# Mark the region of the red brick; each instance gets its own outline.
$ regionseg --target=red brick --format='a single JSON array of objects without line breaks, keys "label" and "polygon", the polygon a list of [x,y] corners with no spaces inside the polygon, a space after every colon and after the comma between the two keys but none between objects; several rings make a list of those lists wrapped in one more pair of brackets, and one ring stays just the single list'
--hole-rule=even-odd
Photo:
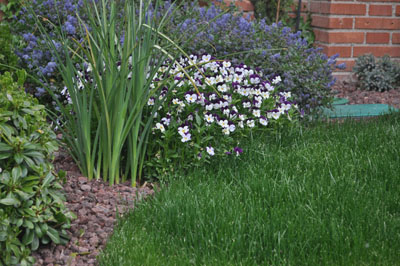
[{"label": "red brick", "polygon": [[354,59],[351,59],[347,60],[337,60],[337,64],[340,64],[344,63],[346,64],[346,68],[342,70],[338,69],[334,71],[338,72],[348,72],[352,71],[352,67],[353,68],[355,64],[355,60]]},{"label": "red brick", "polygon": [[[246,12],[250,11],[254,11],[254,7],[250,0],[224,0],[224,3],[228,5],[229,5],[233,2],[240,10]],[[216,2],[215,0],[213,1]]]},{"label": "red brick", "polygon": [[330,18],[326,16],[313,15],[312,18],[312,26],[317,27],[325,28],[338,29],[352,29],[353,27],[353,18]]},{"label": "red brick", "polygon": [[400,33],[393,33],[392,36],[392,44],[400,44]]},{"label": "red brick", "polygon": [[397,5],[396,7],[395,14],[396,16],[400,16],[400,5]]},{"label": "red brick", "polygon": [[360,2],[400,2],[400,0],[357,0]]},{"label": "red brick", "polygon": [[314,31],[315,35],[317,41],[328,43],[330,44],[335,43],[363,43],[364,41],[364,33],[362,32],[330,32],[328,31],[315,29]]},{"label": "red brick", "polygon": [[317,45],[323,48],[323,53],[324,53],[328,56],[332,56],[336,54],[339,54],[340,57],[345,58],[351,57],[351,47],[349,46],[330,46],[319,44]]},{"label": "red brick", "polygon": [[390,33],[386,32],[379,33],[373,32],[368,32],[366,36],[366,39],[367,43],[373,44],[380,43],[385,44],[389,43],[390,37]]},{"label": "red brick", "polygon": [[364,4],[346,3],[342,3],[320,2],[312,2],[311,5],[311,12],[317,13],[328,14],[332,14],[353,15],[365,15],[366,13],[366,5]]},{"label": "red brick", "polygon": [[375,5],[371,4],[369,7],[369,15],[376,16],[391,16],[392,14],[392,6],[390,5]]},{"label": "red brick", "polygon": [[395,30],[400,29],[400,19],[394,18],[356,18],[355,21],[355,28],[360,29],[384,29]]},{"label": "red brick", "polygon": [[353,56],[356,57],[369,53],[373,54],[375,56],[383,56],[387,54],[388,55],[394,57],[400,57],[400,46],[389,46],[391,47],[385,46],[360,46],[358,47],[354,47],[353,50]]}]

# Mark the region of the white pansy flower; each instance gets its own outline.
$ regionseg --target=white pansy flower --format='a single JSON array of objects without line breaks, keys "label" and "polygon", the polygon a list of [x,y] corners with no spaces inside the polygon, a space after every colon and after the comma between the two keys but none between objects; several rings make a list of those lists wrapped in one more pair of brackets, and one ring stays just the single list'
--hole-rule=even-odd
[{"label": "white pansy flower", "polygon": [[229,127],[225,127],[227,128],[223,128],[222,132],[226,135],[229,135],[230,133]]},{"label": "white pansy flower", "polygon": [[258,84],[260,81],[261,80],[257,77],[254,77],[250,78],[250,83],[253,84]]},{"label": "white pansy flower", "polygon": [[156,123],[156,128],[160,130],[161,132],[165,132],[165,128],[163,124],[159,123]]},{"label": "white pansy flower", "polygon": [[228,127],[228,120],[219,120],[218,123],[221,127],[226,128]]},{"label": "white pansy flower", "polygon": [[280,115],[280,112],[272,112],[271,114],[272,118],[276,119],[275,120],[279,119]]},{"label": "white pansy flower", "polygon": [[194,103],[197,99],[197,94],[186,94],[185,98],[187,102],[192,103]]},{"label": "white pansy flower", "polygon": [[211,59],[211,55],[203,55],[202,58],[202,62],[209,62]]},{"label": "white pansy flower", "polygon": [[170,123],[170,118],[165,117],[160,120],[164,123],[164,125],[168,126]]},{"label": "white pansy flower", "polygon": [[248,127],[252,128],[256,125],[255,124],[254,120],[249,120],[246,122]]},{"label": "white pansy flower", "polygon": [[267,126],[268,124],[268,120],[263,117],[261,117],[260,120],[260,124],[264,126]]},{"label": "white pansy flower", "polygon": [[282,81],[280,76],[276,76],[272,81],[272,84],[277,84],[281,82]]},{"label": "white pansy flower", "polygon": [[207,111],[209,111],[213,110],[214,106],[212,103],[211,104],[207,104],[205,107]]},{"label": "white pansy flower", "polygon": [[233,124],[230,124],[229,126],[229,130],[230,132],[234,132],[236,128],[237,127]]},{"label": "white pansy flower", "polygon": [[265,87],[268,91],[273,91],[274,89],[275,88],[268,83],[267,84],[266,82]]},{"label": "white pansy flower", "polygon": [[227,61],[223,61],[223,67],[228,68],[231,66],[231,62]]},{"label": "white pansy flower", "polygon": [[220,85],[217,87],[219,89],[217,90],[223,93],[228,91],[228,87],[225,82],[224,84]]},{"label": "white pansy flower", "polygon": [[205,114],[205,120],[209,123],[210,123],[214,122],[214,118],[212,114]]},{"label": "white pansy flower", "polygon": [[147,105],[151,106],[154,105],[154,99],[152,98],[151,97],[148,101]]},{"label": "white pansy flower", "polygon": [[188,134],[189,131],[188,126],[183,126],[185,127],[178,127],[178,132],[182,137]]},{"label": "white pansy flower", "polygon": [[239,117],[239,119],[243,121],[247,119],[247,116],[244,114],[240,114]]},{"label": "white pansy flower", "polygon": [[256,117],[260,117],[261,115],[261,113],[259,109],[254,109],[252,112],[252,114]]},{"label": "white pansy flower", "polygon": [[228,116],[230,114],[230,110],[228,109],[224,109],[223,112],[224,115]]},{"label": "white pansy flower", "polygon": [[251,107],[251,103],[249,102],[244,102],[243,105],[244,108],[250,108]]},{"label": "white pansy flower", "polygon": [[268,91],[263,91],[265,92],[261,92],[261,96],[265,99],[267,99],[271,96],[270,95]]},{"label": "white pansy flower", "polygon": [[238,125],[240,128],[244,128],[244,124],[243,121],[240,121],[239,120]]},{"label": "white pansy flower", "polygon": [[206,147],[206,149],[207,153],[211,156],[214,156],[215,155],[214,148],[210,146],[211,147]]},{"label": "white pansy flower", "polygon": [[183,142],[187,142],[187,141],[191,140],[191,134],[187,134],[183,136],[182,137],[181,141]]}]

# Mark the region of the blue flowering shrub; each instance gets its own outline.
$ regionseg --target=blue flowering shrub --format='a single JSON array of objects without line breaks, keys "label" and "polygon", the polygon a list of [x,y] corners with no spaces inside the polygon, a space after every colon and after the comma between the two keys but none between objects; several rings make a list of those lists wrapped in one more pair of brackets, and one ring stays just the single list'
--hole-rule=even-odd
[{"label": "blue flowering shrub", "polygon": [[[27,8],[32,8],[36,15],[43,21],[43,25],[50,31],[56,32],[56,28],[60,26],[63,31],[70,39],[82,44],[84,36],[79,28],[78,19],[76,15],[78,13],[83,20],[86,20],[83,1],[79,0],[34,0],[32,1],[25,1],[20,11],[14,16],[13,27],[14,33],[20,35],[24,43],[23,47],[17,50],[16,53],[20,60],[20,66],[27,70],[31,74],[39,78],[41,84],[36,84],[31,80],[27,80],[32,83],[29,91],[33,93],[43,103],[47,105],[53,102],[52,98],[46,91],[42,84],[44,85],[57,95],[61,96],[59,92],[63,86],[61,77],[58,72],[55,55],[48,48],[45,42],[46,38],[40,32],[37,28],[35,19]],[[51,35],[56,49],[61,49],[61,36],[54,33]],[[74,49],[79,49],[77,44]]]},{"label": "blue flowering shrub", "polygon": [[[283,78],[284,89],[290,91],[301,110],[308,114],[314,113],[321,106],[330,106],[332,98],[331,87],[335,81],[332,75],[332,69],[345,66],[336,64],[337,55],[330,58],[321,53],[320,48],[310,48],[306,40],[302,38],[300,32],[294,33],[288,27],[284,27],[281,23],[267,25],[264,20],[250,21],[240,16],[234,15],[234,8],[226,13],[213,4],[208,7],[199,7],[195,1],[184,3],[178,12],[171,12],[169,27],[163,28],[163,33],[172,38],[188,52],[194,54],[210,53],[219,59],[227,58],[234,64],[244,63],[253,68],[263,71],[263,78],[268,79],[277,74]],[[59,96],[63,87],[60,76],[57,72],[56,60],[44,45],[44,39],[35,28],[34,20],[24,7],[16,17],[14,29],[24,38],[26,46],[18,52],[22,65],[37,75],[46,77],[45,84]],[[44,20],[47,27],[61,27],[66,35],[78,42],[83,43],[83,38],[76,14],[85,22],[85,10],[82,0],[36,0],[25,3],[31,5],[35,12]],[[149,11],[148,17],[157,19],[167,12],[171,5],[171,1],[165,1],[159,11]],[[52,101],[41,86],[35,88],[35,96],[40,97],[45,97],[44,101]],[[60,46],[60,41],[53,35],[56,46]]]},{"label": "blue flowering shrub", "polygon": [[[161,66],[159,72],[154,81],[154,86],[166,78],[170,78],[169,85],[163,87],[160,95],[156,98],[150,98],[147,104],[150,109],[160,101],[150,138],[145,166],[146,175],[159,177],[178,169],[182,170],[206,162],[217,156],[237,156],[244,151],[240,145],[240,139],[255,134],[261,130],[268,130],[297,120],[298,114],[298,107],[293,101],[291,92],[285,90],[284,85],[280,76],[276,76],[264,80],[262,73],[254,70],[243,64],[235,65],[228,61],[212,59],[210,55],[205,54],[201,56],[192,55],[188,58],[182,58],[169,68],[168,64]],[[183,68],[193,69],[190,73],[191,79],[179,70]],[[192,66],[198,63],[198,68]]]},{"label": "blue flowering shrub", "polygon": [[169,30],[179,32],[182,40],[191,40],[187,42],[181,42],[189,53],[212,53],[215,57],[220,58],[227,56],[234,64],[244,63],[254,68],[262,70],[266,79],[278,74],[283,78],[284,88],[292,93],[300,108],[308,114],[318,111],[320,106],[329,106],[332,100],[331,87],[335,81],[331,71],[336,68],[344,68],[344,64],[336,65],[337,54],[329,58],[321,52],[321,48],[310,48],[306,40],[301,37],[301,32],[293,33],[290,28],[285,27],[282,23],[267,25],[265,20],[251,21],[240,16],[235,16],[233,12],[225,13],[218,7],[212,5],[208,8],[193,6],[187,9],[182,9],[182,18],[186,12],[191,12],[192,18],[180,20],[179,14],[174,16],[176,28]]}]

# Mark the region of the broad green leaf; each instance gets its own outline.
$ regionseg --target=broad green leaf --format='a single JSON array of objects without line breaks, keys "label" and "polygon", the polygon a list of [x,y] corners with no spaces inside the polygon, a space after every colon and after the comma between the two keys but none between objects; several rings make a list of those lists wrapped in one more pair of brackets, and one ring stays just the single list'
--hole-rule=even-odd
[{"label": "broad green leaf", "polygon": [[0,200],[0,204],[7,205],[19,205],[20,203],[17,199],[11,198],[5,198]]},{"label": "broad green leaf", "polygon": [[0,153],[0,160],[6,159],[10,157],[12,154],[10,153]]},{"label": "broad green leaf", "polygon": [[1,233],[0,231],[0,241],[5,241],[7,238],[7,233],[2,231]]},{"label": "broad green leaf", "polygon": [[44,180],[43,181],[42,187],[47,187],[55,178],[50,171],[46,176]]},{"label": "broad green leaf", "polygon": [[5,143],[0,143],[0,151],[12,151],[13,149],[12,147]]},{"label": "broad green leaf", "polygon": [[[30,229],[35,229],[34,228],[34,224],[29,220],[25,219],[24,222],[24,226]],[[33,216],[35,215],[35,214],[32,210]],[[31,231],[33,234],[33,230]],[[25,212],[27,212],[26,210]]]},{"label": "broad green leaf", "polygon": [[12,177],[14,184],[17,183],[18,179],[20,179],[21,175],[22,175],[22,171],[20,166],[17,166],[13,168],[12,171]]},{"label": "broad green leaf", "polygon": [[34,235],[31,245],[31,249],[32,251],[37,250],[37,249],[39,246],[39,239],[37,235]]},{"label": "broad green leaf", "polygon": [[14,160],[15,160],[17,164],[21,164],[23,162],[23,158],[21,153],[15,153],[14,156]]},{"label": "broad green leaf", "polygon": [[54,229],[50,227],[49,227],[47,231],[47,234],[51,239],[54,243],[59,244],[60,242],[60,238],[58,232]]},{"label": "broad green leaf", "polygon": [[25,245],[28,245],[32,243],[34,236],[34,234],[32,230],[27,229],[22,239],[22,243]]}]

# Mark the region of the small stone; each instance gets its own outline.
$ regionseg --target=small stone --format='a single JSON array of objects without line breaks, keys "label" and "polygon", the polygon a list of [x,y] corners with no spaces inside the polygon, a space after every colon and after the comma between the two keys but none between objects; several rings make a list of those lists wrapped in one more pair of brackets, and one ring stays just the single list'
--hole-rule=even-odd
[{"label": "small stone", "polygon": [[84,191],[90,191],[91,190],[91,186],[89,185],[81,185],[81,190]]}]

